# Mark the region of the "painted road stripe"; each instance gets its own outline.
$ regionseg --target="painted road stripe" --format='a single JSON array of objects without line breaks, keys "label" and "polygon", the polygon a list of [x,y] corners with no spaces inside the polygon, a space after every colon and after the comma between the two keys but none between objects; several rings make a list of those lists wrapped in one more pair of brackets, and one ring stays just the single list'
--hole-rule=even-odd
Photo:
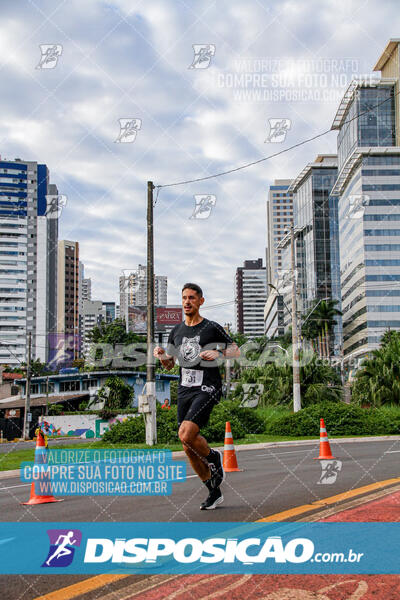
[{"label": "painted road stripe", "polygon": [[82,581],[74,584],[54,591],[34,599],[35,600],[70,600],[88,592],[92,591],[109,584],[124,578],[130,577],[132,575],[117,575],[103,574]]},{"label": "painted road stripe", "polygon": [[319,500],[309,504],[307,504],[283,511],[258,520],[255,522],[267,522],[282,521],[300,515],[309,511],[312,511],[327,505],[353,498],[395,483],[400,483],[400,478],[394,478],[371,484],[358,488],[333,496]]},{"label": "painted road stripe", "polygon": [[255,457],[268,456],[272,458],[278,455],[283,455],[295,453],[295,454],[300,453],[309,453],[314,451],[314,448],[311,448],[307,450],[300,450],[284,452],[272,452],[256,455],[255,456]]},{"label": "painted road stripe", "polygon": [[16,485],[12,486],[4,487],[0,487],[0,491],[5,490],[21,487],[31,486],[31,483],[27,483],[25,484]]}]

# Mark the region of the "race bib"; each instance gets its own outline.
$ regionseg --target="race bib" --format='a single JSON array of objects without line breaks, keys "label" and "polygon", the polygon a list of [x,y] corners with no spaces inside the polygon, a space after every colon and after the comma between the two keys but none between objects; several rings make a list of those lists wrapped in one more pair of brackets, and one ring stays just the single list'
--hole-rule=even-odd
[{"label": "race bib", "polygon": [[203,371],[201,370],[182,368],[181,379],[181,385],[187,387],[200,386],[203,381]]}]

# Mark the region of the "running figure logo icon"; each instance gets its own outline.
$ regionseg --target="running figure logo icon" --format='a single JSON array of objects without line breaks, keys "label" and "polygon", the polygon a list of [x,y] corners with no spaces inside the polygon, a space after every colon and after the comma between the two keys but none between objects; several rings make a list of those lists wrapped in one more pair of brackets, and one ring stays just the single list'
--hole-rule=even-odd
[{"label": "running figure logo icon", "polygon": [[54,218],[55,219],[60,217],[63,209],[67,203],[67,197],[63,193],[59,195],[46,195],[46,209],[45,216],[50,219]]},{"label": "running figure logo icon", "polygon": [[52,69],[56,67],[58,62],[58,59],[61,55],[63,50],[63,46],[59,44],[43,44],[39,45],[41,53],[41,59],[35,69]]},{"label": "running figure logo icon", "polygon": [[189,69],[206,69],[210,66],[211,58],[215,55],[216,47],[214,44],[193,44],[194,57]]},{"label": "running figure logo icon", "polygon": [[286,118],[280,119],[272,118],[268,120],[270,129],[269,134],[264,143],[279,143],[284,141],[286,137],[287,133],[291,127],[291,120]]},{"label": "running figure logo icon", "polygon": [[115,143],[132,143],[136,140],[137,133],[141,128],[142,120],[138,118],[130,118],[132,119],[123,118],[119,119],[120,131],[116,140],[115,139]]},{"label": "running figure logo icon", "polygon": [[365,211],[365,207],[368,206],[370,198],[367,194],[354,194],[349,196],[349,204],[348,209],[344,216],[348,219],[352,219],[354,220],[358,219],[362,219]]},{"label": "running figure logo icon", "polygon": [[334,484],[336,481],[338,475],[342,468],[342,462],[339,460],[320,460],[322,471],[318,484]]},{"label": "running figure logo icon", "polygon": [[206,195],[194,195],[195,203],[194,209],[190,219],[207,219],[210,215],[213,208],[216,204],[216,196],[210,194]]},{"label": "running figure logo icon", "polygon": [[45,561],[42,565],[42,567],[54,567],[56,568],[69,566],[74,558],[75,548],[80,546],[82,538],[82,534],[80,530],[56,529],[54,530],[47,530],[50,542],[50,546],[48,554]]}]

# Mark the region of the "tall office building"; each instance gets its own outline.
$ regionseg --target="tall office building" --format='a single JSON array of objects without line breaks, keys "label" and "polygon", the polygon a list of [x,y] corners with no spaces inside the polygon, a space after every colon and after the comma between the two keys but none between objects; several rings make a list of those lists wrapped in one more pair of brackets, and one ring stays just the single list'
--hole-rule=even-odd
[{"label": "tall office building", "polygon": [[88,335],[93,328],[107,321],[106,307],[102,301],[83,300],[83,305],[82,312],[80,316],[80,327],[82,339],[82,355],[86,357],[90,344],[87,338]]},{"label": "tall office building", "polygon": [[[314,162],[308,164],[291,184],[289,190],[293,195],[293,205],[294,209],[293,220],[295,240],[295,258],[297,298],[297,310],[304,316],[316,302],[326,299],[333,299],[338,301],[337,307],[340,308],[339,247],[338,224],[338,200],[330,194],[337,178],[337,155],[318,155]],[[291,290],[292,283],[290,234],[288,233],[281,241],[282,252],[281,257],[283,271],[287,273],[286,290],[281,301],[281,309],[284,315],[283,326],[286,331],[291,324],[291,309],[292,305]],[[330,352],[336,354],[340,353],[341,339],[341,320],[337,316]],[[269,313],[265,313],[267,327]]]},{"label": "tall office building", "polygon": [[314,162],[308,164],[293,182],[289,189],[293,192],[294,212],[294,226],[296,237],[296,255],[297,285],[300,303],[299,310],[304,313],[308,311],[316,300],[327,298],[339,299],[339,280],[335,275],[339,257],[338,250],[337,219],[337,198],[331,196],[331,191],[337,176],[337,155],[318,155]]},{"label": "tall office building", "polygon": [[[119,277],[120,303],[120,312],[121,316],[126,318],[128,306],[145,306],[147,302],[147,267],[139,264],[137,271],[133,271],[124,275]],[[167,277],[156,275],[155,278],[154,295],[155,305],[163,306],[167,305]]]},{"label": "tall office building", "polygon": [[373,84],[368,80],[356,80],[351,83],[340,104],[332,126],[338,133],[339,174],[333,192],[339,199],[340,271],[342,294],[343,328],[343,355],[345,366],[352,368],[373,349],[378,347],[382,335],[388,328],[400,329],[400,209],[400,168],[399,97],[394,95],[399,89],[399,39],[389,41],[374,70],[381,71],[381,79]]},{"label": "tall office building", "polygon": [[275,180],[273,185],[270,186],[267,202],[267,262],[266,264],[267,282],[276,285],[279,276],[279,272],[282,268],[282,250],[279,245],[293,219],[293,194],[289,190],[292,180]]},{"label": "tall office building", "polygon": [[284,267],[282,260],[282,250],[280,243],[284,236],[293,219],[293,196],[289,189],[292,180],[288,179],[283,180],[275,180],[273,185],[270,186],[267,202],[267,238],[266,261],[267,293],[267,299],[264,309],[264,330],[267,337],[271,338],[283,335],[284,331],[284,308],[283,297],[274,289],[270,287],[270,284],[279,288],[282,282],[282,271]]},{"label": "tall office building", "polygon": [[9,364],[16,367],[27,359],[26,339],[29,331],[32,336],[32,357],[47,362],[49,347],[49,333],[54,332],[56,327],[57,255],[58,227],[58,194],[56,186],[50,183],[47,166],[36,162],[17,160],[0,160],[0,364]]},{"label": "tall office building", "polygon": [[116,318],[116,303],[114,302],[103,302],[103,306],[105,310],[106,316],[106,322],[109,323],[115,320]]},{"label": "tall office building", "polygon": [[91,300],[91,278],[85,278],[85,268],[83,262],[79,261],[79,284],[78,288],[79,296],[79,307],[81,311],[83,307],[83,300]]},{"label": "tall office building", "polygon": [[237,331],[251,338],[264,335],[264,308],[267,293],[266,288],[266,268],[262,266],[262,258],[255,260],[245,260],[243,266],[236,269],[235,285],[236,295],[236,325]]},{"label": "tall office building", "polygon": [[92,299],[91,278],[83,278],[82,281],[82,301],[85,300],[90,300]]},{"label": "tall office building", "polygon": [[67,345],[72,354],[71,358],[77,358],[79,354],[79,343],[78,339],[79,333],[80,296],[79,291],[80,267],[79,254],[79,243],[75,241],[61,240],[58,243],[58,285],[57,308],[58,322],[57,331],[59,340],[60,336],[73,337],[68,340]]}]

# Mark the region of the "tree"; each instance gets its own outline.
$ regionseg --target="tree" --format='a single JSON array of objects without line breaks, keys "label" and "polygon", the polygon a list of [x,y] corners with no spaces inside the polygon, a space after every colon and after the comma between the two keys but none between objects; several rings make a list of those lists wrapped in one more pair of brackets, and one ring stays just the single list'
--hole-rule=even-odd
[{"label": "tree", "polygon": [[142,342],[146,341],[145,337],[131,332],[126,331],[125,319],[116,319],[109,323],[102,323],[91,330],[87,335],[87,341],[94,343],[104,343],[111,344],[113,347],[117,344],[130,344],[136,342]]},{"label": "tree", "polygon": [[313,305],[305,316],[305,322],[301,329],[303,337],[313,341],[317,340],[319,349],[319,354],[323,356],[329,357],[331,349],[331,339],[334,327],[336,323],[336,317],[342,315],[342,312],[337,308],[338,300],[329,300],[315,301]]},{"label": "tree", "polygon": [[127,408],[131,406],[134,394],[133,388],[125,382],[122,378],[115,376],[109,376],[106,380],[104,385],[99,389],[98,396],[99,400],[103,400],[104,402],[103,410],[115,410]]},{"label": "tree", "polygon": [[[87,341],[91,343],[88,353],[90,363],[90,358],[94,361],[101,360],[103,356],[102,349],[96,348],[96,344],[109,344],[114,349],[109,361],[110,365],[106,368],[113,369],[134,369],[138,371],[144,371],[147,367],[144,365],[136,366],[134,360],[128,356],[124,356],[123,347],[132,344],[146,344],[146,337],[132,332],[126,332],[125,319],[116,319],[109,323],[102,323],[91,330],[87,335]],[[128,362],[132,362],[132,366],[115,366],[118,362],[118,358],[122,358],[124,363]],[[137,350],[146,354],[146,350],[138,348]],[[86,367],[90,370],[97,367]]]},{"label": "tree", "polygon": [[394,331],[387,331],[382,337],[381,345],[379,349],[372,351],[372,357],[364,360],[356,375],[355,381],[352,387],[352,397],[353,401],[359,404],[366,404],[372,406],[380,406],[386,404],[400,404],[400,332]]},{"label": "tree", "polygon": [[[264,388],[260,401],[260,405],[270,405],[293,406],[293,376],[291,358],[282,353],[279,359],[261,366],[245,369],[240,376],[239,383],[233,393],[233,398],[243,398],[243,383],[263,384]],[[332,401],[337,401],[341,399],[342,393],[340,376],[330,365],[323,363],[313,354],[300,369],[302,405],[304,407],[323,400]],[[302,352],[300,358],[302,359]]]}]

